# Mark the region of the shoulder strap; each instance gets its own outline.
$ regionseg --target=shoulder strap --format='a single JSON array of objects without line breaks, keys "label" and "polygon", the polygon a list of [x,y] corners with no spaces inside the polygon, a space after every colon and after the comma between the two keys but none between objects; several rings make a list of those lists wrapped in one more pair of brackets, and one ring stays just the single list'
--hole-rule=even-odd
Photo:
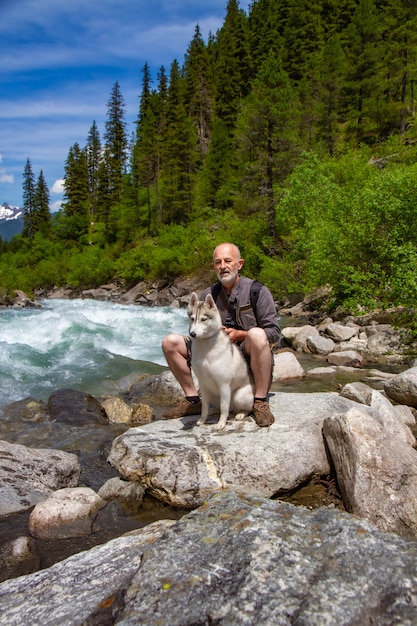
[{"label": "shoulder strap", "polygon": [[250,300],[252,309],[258,324],[258,320],[256,312],[256,307],[260,291],[264,284],[259,281],[255,280],[254,280],[251,285],[250,290]]},{"label": "shoulder strap", "polygon": [[211,286],[211,294],[215,302],[216,302],[221,289],[221,282],[219,281],[217,282]]}]

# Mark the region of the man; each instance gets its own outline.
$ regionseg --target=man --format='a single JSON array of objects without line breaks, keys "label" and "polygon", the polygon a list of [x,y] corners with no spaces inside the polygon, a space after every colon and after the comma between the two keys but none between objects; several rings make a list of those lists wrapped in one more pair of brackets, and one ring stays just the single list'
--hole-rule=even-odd
[{"label": "man", "polygon": [[[217,299],[213,294],[225,328],[232,342],[238,343],[249,363],[254,378],[255,388],[255,398],[253,408],[254,418],[258,426],[269,426],[275,421],[270,409],[267,397],[271,382],[273,358],[270,345],[278,341],[280,334],[274,300],[268,288],[262,284],[254,310],[251,305],[250,290],[253,280],[240,276],[240,271],[244,263],[238,247],[230,243],[224,243],[217,246],[213,254],[213,267],[220,282]],[[201,402],[191,374],[190,365],[191,338],[176,334],[170,334],[163,339],[162,348],[169,367],[183,389],[185,398],[173,409],[162,414],[166,418],[174,418],[189,415],[197,415],[201,413]],[[214,290],[212,286],[201,294],[200,299],[204,300],[206,295]]]}]

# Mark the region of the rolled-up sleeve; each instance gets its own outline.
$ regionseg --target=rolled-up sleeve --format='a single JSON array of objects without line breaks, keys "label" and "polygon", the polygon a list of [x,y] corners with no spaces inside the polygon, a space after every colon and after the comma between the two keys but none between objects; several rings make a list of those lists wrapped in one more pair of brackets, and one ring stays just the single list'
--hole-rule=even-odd
[{"label": "rolled-up sleeve", "polygon": [[256,316],[258,325],[264,329],[270,343],[275,343],[280,339],[281,333],[279,326],[275,304],[272,294],[266,286],[263,286],[260,291],[256,307]]}]

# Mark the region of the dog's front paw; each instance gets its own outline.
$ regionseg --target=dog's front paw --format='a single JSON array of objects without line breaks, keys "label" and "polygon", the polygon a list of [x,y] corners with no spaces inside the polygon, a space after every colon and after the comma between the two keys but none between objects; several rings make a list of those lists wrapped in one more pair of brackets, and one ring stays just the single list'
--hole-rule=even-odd
[{"label": "dog's front paw", "polygon": [[247,413],[246,412],[242,412],[235,415],[235,420],[238,421],[242,421],[247,415]]},{"label": "dog's front paw", "polygon": [[205,424],[205,420],[204,420],[200,418],[196,423],[197,426],[201,426]]}]

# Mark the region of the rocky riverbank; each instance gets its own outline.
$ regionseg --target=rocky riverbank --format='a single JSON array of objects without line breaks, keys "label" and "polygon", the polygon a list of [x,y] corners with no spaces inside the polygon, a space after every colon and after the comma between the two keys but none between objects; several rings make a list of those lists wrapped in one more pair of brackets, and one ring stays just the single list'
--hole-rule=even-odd
[{"label": "rocky riverbank", "polygon": [[[414,435],[417,403],[417,368],[409,366],[399,331],[385,319],[328,319],[320,313],[317,300],[277,308],[295,322],[282,330],[287,344],[276,351],[274,379],[270,401],[276,422],[268,429],[259,429],[250,417],[238,423],[231,418],[223,432],[196,426],[196,417],[165,421],[159,419],[161,407],[175,402],[182,392],[169,372],[132,381],[112,397],[96,398],[70,390],[55,390],[46,404],[30,398],[5,409],[4,419],[67,428],[76,439],[81,437],[86,420],[100,428],[111,423],[116,430],[107,461],[112,474],[96,488],[82,486],[83,461],[78,454],[0,442],[1,519],[10,521],[26,515],[21,534],[1,546],[0,608],[7,624],[41,623],[212,624],[294,623],[296,616],[306,623],[363,623],[363,614],[369,622],[413,624],[417,621],[417,573],[415,566],[417,527],[417,458]],[[182,521],[166,520],[78,554],[39,572],[38,543],[70,540],[93,534],[102,515],[116,505],[131,511],[139,510],[148,495],[178,509]],[[276,501],[319,480],[335,487],[346,514],[332,504],[314,510]],[[336,375],[344,371],[356,379],[336,392],[287,393],[279,386],[293,380]],[[100,293],[102,298],[143,304],[142,297],[161,304],[147,285],[118,296],[105,286]],[[385,373],[371,367],[384,361],[403,364],[401,373]],[[188,296],[176,284],[176,296],[172,292],[169,306],[184,306]],[[317,365],[306,370],[302,365],[301,354],[311,354]],[[71,297],[75,294],[54,293],[49,296]]]}]

